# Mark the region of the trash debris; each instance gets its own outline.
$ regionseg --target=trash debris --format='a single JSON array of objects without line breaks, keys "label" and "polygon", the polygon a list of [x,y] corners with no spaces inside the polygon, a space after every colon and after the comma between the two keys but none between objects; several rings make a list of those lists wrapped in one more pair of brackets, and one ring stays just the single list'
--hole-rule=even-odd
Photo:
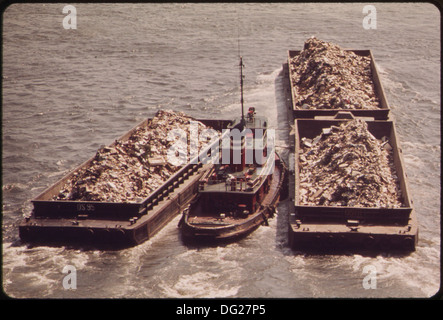
[{"label": "trash debris", "polygon": [[375,92],[372,75],[370,57],[360,56],[350,51],[342,50],[338,45],[332,44],[312,37],[304,43],[304,48],[299,55],[290,59],[289,66],[291,68],[294,94],[295,99],[294,104],[297,109],[307,110],[311,109],[376,109],[380,108],[380,104]]},{"label": "trash debris", "polygon": [[[115,141],[115,145],[99,148],[90,166],[77,170],[61,189],[60,193],[52,198],[54,200],[123,202],[139,202],[164,183],[173,174],[181,168],[181,166],[174,166],[167,162],[167,151],[175,141],[168,140],[168,131],[175,129],[183,129],[189,135],[189,128],[195,126],[189,126],[191,120],[196,121],[180,112],[166,111],[160,110],[146,127],[136,129],[126,141]],[[198,121],[198,129],[202,130],[208,127]],[[199,149],[205,144],[199,141],[198,145]]]},{"label": "trash debris", "polygon": [[388,144],[388,137],[383,137],[382,141],[378,140],[369,132],[367,123],[359,118],[342,123],[339,127],[335,126],[323,130],[319,136],[313,139],[302,138],[300,143],[301,149],[299,157],[300,171],[299,175],[300,183],[300,205],[348,206],[353,207],[371,207],[398,208],[402,206],[401,193],[393,160],[392,149],[384,147]]}]

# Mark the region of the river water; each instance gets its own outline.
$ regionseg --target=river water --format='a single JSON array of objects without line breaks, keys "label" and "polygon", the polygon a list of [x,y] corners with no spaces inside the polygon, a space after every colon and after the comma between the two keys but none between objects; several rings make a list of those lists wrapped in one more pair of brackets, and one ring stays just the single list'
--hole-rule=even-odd
[{"label": "river water", "polygon": [[[3,13],[2,146],[3,290],[8,296],[16,298],[213,298],[424,297],[433,296],[440,288],[440,19],[439,10],[431,4],[392,4],[376,3],[376,29],[363,29],[363,4],[289,4],[172,4],[73,4],[76,9],[76,29],[64,29],[64,4],[13,4]],[[284,155],[288,144],[281,71],[289,50],[301,50],[305,40],[313,35],[346,48],[371,49],[377,62],[402,148],[412,197],[420,225],[420,239],[416,252],[401,256],[384,253],[372,257],[358,254],[330,255],[305,254],[291,250],[287,244],[288,202],[283,200],[269,226],[264,226],[238,242],[218,247],[186,246],[180,240],[176,218],[150,240],[136,247],[115,251],[90,250],[68,247],[27,246],[19,241],[18,225],[23,215],[32,211],[31,200],[70,170],[92,156],[101,145],[108,144],[147,117],[152,117],[158,109],[180,110],[194,117],[230,119],[239,112],[239,48],[245,64],[245,104],[268,116],[277,133],[277,146]],[[76,269],[76,289],[65,290],[63,284],[65,265]],[[376,288],[365,289],[366,265],[376,270]]]}]

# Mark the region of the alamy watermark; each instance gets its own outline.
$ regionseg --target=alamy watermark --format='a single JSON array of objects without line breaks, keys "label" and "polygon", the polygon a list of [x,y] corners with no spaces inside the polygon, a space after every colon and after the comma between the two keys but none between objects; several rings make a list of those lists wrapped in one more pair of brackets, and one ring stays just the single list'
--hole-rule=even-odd
[{"label": "alamy watermark", "polygon": [[[364,29],[368,30],[373,29],[377,29],[377,13],[376,9],[374,5],[365,5],[363,8],[362,13],[366,15],[363,19],[362,24]],[[67,5],[63,7],[63,14],[68,14],[64,18],[62,23],[64,29],[77,29],[77,11],[75,6],[71,5]]]},{"label": "alamy watermark", "polygon": [[[204,164],[241,164],[242,162],[247,165],[252,164],[263,165],[269,160],[273,161],[274,153],[275,129],[254,129],[254,131],[248,128],[241,131],[237,128],[229,129],[223,129],[221,133],[209,127],[198,132],[199,123],[195,121],[191,121],[189,125],[189,130],[178,129],[174,129],[168,132],[167,140],[174,142],[167,151],[167,158],[169,163],[177,166],[189,163],[196,164],[200,161]],[[204,145],[199,149],[199,145]]]},{"label": "alamy watermark", "polygon": [[76,290],[77,288],[77,271],[75,266],[71,265],[67,265],[63,268],[62,272],[65,274],[66,272],[67,274],[63,279],[62,284],[64,289],[67,290]]},{"label": "alamy watermark", "polygon": [[363,8],[362,13],[367,15],[363,18],[363,20],[362,25],[365,30],[373,29],[377,29],[377,13],[376,9],[374,5],[365,5]]},{"label": "alamy watermark", "polygon": [[366,275],[363,279],[362,284],[363,288],[367,290],[370,289],[376,289],[377,287],[377,271],[375,266],[371,265],[365,265],[363,269],[363,274],[367,274]]},{"label": "alamy watermark", "polygon": [[75,6],[71,5],[67,5],[63,7],[63,14],[67,14],[64,18],[62,23],[64,29],[77,29],[77,11]]}]

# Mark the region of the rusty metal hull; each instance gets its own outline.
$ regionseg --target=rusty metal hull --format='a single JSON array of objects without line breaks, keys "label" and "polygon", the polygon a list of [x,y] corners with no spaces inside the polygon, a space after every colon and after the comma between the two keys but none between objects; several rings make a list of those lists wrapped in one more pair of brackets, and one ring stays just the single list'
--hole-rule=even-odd
[{"label": "rusty metal hull", "polygon": [[404,225],[363,225],[355,226],[344,223],[343,224],[301,223],[296,221],[295,215],[291,216],[289,226],[289,244],[292,249],[296,250],[326,252],[330,253],[339,252],[366,252],[370,253],[379,252],[409,252],[414,251],[418,241],[418,228],[415,211],[412,211],[408,223]]},{"label": "rusty metal hull", "polygon": [[182,235],[184,240],[189,242],[192,241],[204,241],[205,243],[223,241],[232,241],[245,236],[251,233],[259,227],[267,222],[267,220],[273,217],[275,210],[274,208],[267,207],[253,215],[248,219],[246,219],[240,223],[235,224],[231,224],[227,226],[216,227],[212,226],[198,226],[190,224],[186,221],[182,227]]},{"label": "rusty metal hull", "polygon": [[77,219],[33,217],[22,222],[19,227],[19,233],[22,241],[38,244],[52,244],[87,245],[100,247],[115,248],[134,246],[142,243],[151,238],[183,210],[195,196],[198,186],[198,181],[205,168],[196,168],[195,172],[191,172],[176,188],[162,198],[159,199],[157,204],[134,222],[126,220],[98,219]]},{"label": "rusty metal hull", "polygon": [[[87,245],[113,248],[133,246],[148,240],[183,210],[197,194],[198,180],[208,167],[200,162],[186,164],[146,198],[139,202],[134,203],[90,201],[77,201],[51,200],[53,196],[58,194],[65,183],[78,169],[89,166],[93,159],[91,158],[65,176],[34,199],[32,201],[34,207],[30,217],[25,218],[19,225],[19,235],[22,241],[29,243],[42,244],[71,245]],[[197,120],[218,130],[225,128],[230,124],[231,120],[199,120]],[[146,127],[151,119],[147,119],[122,136],[119,140],[126,141],[134,131],[141,127]]]}]

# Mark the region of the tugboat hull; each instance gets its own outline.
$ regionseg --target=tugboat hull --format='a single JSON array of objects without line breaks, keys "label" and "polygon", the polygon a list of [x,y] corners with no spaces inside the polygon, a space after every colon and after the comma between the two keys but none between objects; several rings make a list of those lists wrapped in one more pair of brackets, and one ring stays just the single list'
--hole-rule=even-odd
[{"label": "tugboat hull", "polygon": [[218,225],[213,223],[201,224],[192,224],[187,221],[188,216],[184,218],[186,222],[183,223],[182,230],[183,237],[186,239],[203,239],[211,241],[224,240],[233,240],[247,235],[252,232],[260,226],[267,223],[268,220],[274,216],[275,211],[275,207],[265,207],[248,219],[240,223],[223,225],[221,222],[219,227]]},{"label": "tugboat hull", "polygon": [[250,214],[247,218],[231,220],[218,218],[214,217],[210,217],[204,221],[196,222],[192,222],[192,219],[195,203],[191,204],[189,210],[185,210],[179,225],[181,227],[182,235],[185,241],[194,240],[217,241],[231,241],[240,238],[249,234],[262,225],[268,223],[268,219],[272,218],[275,214],[281,191],[285,187],[284,183],[287,169],[282,161],[279,158],[276,162],[269,191],[264,197],[258,210],[254,213]]}]

